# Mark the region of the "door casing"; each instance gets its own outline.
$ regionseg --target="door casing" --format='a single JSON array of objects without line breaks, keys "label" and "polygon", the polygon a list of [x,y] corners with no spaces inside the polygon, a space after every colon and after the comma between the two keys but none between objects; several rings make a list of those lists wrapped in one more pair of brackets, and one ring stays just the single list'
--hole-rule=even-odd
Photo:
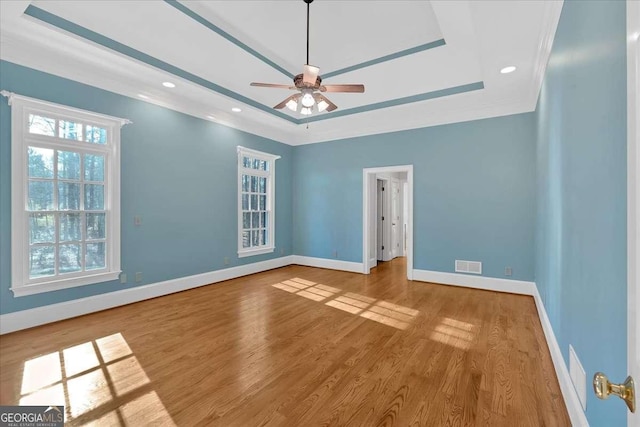
[{"label": "door casing", "polygon": [[407,221],[407,252],[406,256],[407,272],[407,278],[413,281],[413,193],[413,165],[401,165],[397,166],[389,166],[363,169],[363,235],[362,257],[363,273],[369,275],[371,266],[370,255],[371,239],[375,237],[375,233],[371,232],[376,210],[375,193],[377,182],[375,175],[379,173],[384,173],[407,172],[407,178],[408,194],[407,201],[408,210]]}]

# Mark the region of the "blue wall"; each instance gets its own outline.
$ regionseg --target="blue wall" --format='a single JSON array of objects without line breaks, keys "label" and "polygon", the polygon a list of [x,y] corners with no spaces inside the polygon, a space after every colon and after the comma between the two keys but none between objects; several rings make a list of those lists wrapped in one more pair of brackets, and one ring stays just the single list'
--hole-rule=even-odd
[{"label": "blue wall", "polygon": [[[588,382],[596,371],[605,371],[613,381],[622,381],[626,376],[626,271],[626,65],[625,2],[598,1],[579,2],[565,1],[537,110],[537,182],[536,281],[567,364],[569,343],[573,345],[587,373]],[[587,416],[591,426],[626,426],[626,408],[620,399],[599,400],[588,391]]]},{"label": "blue wall", "polygon": [[[0,88],[36,98],[106,114],[131,119],[133,123],[122,128],[122,183],[121,198],[122,220],[122,270],[128,275],[129,283],[110,282],[24,297],[14,298],[10,289],[10,229],[10,109],[5,98],[0,99],[0,313],[6,313],[132,287],[135,272],[142,271],[145,284],[226,268],[222,259],[229,257],[232,266],[279,257],[282,249],[289,256],[292,247],[291,218],[292,147],[274,141],[72,81],[3,61],[0,65]],[[237,144],[283,156],[276,164],[276,253],[237,259]],[[142,216],[142,226],[136,227],[133,223],[134,216]]]},{"label": "blue wall", "polygon": [[454,259],[482,261],[484,276],[503,277],[506,266],[513,267],[513,279],[533,281],[534,277],[535,167],[535,125],[533,113],[509,116],[296,147],[293,162],[295,181],[293,186],[294,254],[331,259],[335,250],[340,260],[362,262],[362,168],[409,164],[414,165],[414,268],[444,272],[454,272]]},{"label": "blue wall", "polygon": [[[513,279],[536,281],[567,363],[569,343],[574,346],[589,376],[601,369],[617,381],[626,376],[626,74],[624,1],[565,1],[537,112],[311,145],[292,147],[98,89],[5,62],[0,62],[0,88],[42,99],[134,120],[122,130],[122,266],[131,279],[136,271],[144,272],[144,284],[223,268],[223,257],[230,257],[232,265],[258,261],[289,253],[331,259],[335,250],[340,260],[362,262],[362,168],[407,164],[414,164],[414,268],[452,273],[455,259],[482,260],[484,276],[503,277],[505,266],[513,267]],[[277,164],[277,253],[239,260],[236,256],[236,153],[237,144],[282,155]],[[10,109],[3,100],[0,104],[0,314],[135,286],[111,282],[15,299],[10,290]],[[592,426],[625,425],[626,411],[621,400],[598,401],[588,392],[587,416]],[[143,226],[134,228],[133,216],[142,216]]]}]

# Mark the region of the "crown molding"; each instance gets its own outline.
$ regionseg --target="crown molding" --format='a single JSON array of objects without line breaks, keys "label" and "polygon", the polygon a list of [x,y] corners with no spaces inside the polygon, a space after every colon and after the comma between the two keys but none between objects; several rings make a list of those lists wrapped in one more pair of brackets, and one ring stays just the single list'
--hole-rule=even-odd
[{"label": "crown molding", "polygon": [[553,0],[544,3],[545,10],[544,15],[543,25],[540,31],[539,42],[533,73],[530,93],[528,98],[528,102],[532,111],[536,108],[538,99],[546,71],[553,44],[563,5],[564,0]]}]

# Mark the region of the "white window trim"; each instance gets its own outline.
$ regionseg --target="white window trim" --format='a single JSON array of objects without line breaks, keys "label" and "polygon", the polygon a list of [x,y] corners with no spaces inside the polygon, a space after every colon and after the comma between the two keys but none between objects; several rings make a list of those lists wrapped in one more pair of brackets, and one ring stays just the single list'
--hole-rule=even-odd
[{"label": "white window trim", "polygon": [[[238,200],[238,230],[237,234],[238,242],[238,257],[241,258],[274,252],[275,248],[275,183],[276,171],[275,166],[276,160],[282,157],[240,146],[237,146]],[[269,213],[269,245],[264,247],[243,249],[242,244],[243,221],[242,214],[242,176],[244,168],[242,165],[242,157],[247,156],[269,162],[269,172],[255,170],[251,170],[252,174],[270,177],[267,201],[267,206]]]},{"label": "white window trim", "polygon": [[[15,298],[23,296],[109,281],[117,279],[121,272],[120,245],[120,127],[131,122],[125,119],[104,115],[19,95],[2,90],[0,94],[8,98],[8,103],[11,107],[11,138],[12,194],[11,198],[12,226],[11,242],[12,252],[12,289]],[[78,147],[78,143],[70,141],[66,143],[59,139],[58,149],[65,145],[70,149],[108,153],[109,159],[105,165],[105,175],[110,178],[105,184],[105,209],[109,214],[109,224],[106,235],[107,247],[107,269],[92,272],[70,273],[68,277],[45,277],[29,280],[28,265],[28,257],[29,245],[27,240],[29,223],[29,217],[25,208],[28,184],[26,151],[27,137],[31,142],[36,141],[38,145],[46,146],[51,137],[44,137],[28,134],[27,121],[28,113],[43,113],[51,117],[68,118],[96,125],[107,129],[109,140],[106,146],[86,147]]]}]

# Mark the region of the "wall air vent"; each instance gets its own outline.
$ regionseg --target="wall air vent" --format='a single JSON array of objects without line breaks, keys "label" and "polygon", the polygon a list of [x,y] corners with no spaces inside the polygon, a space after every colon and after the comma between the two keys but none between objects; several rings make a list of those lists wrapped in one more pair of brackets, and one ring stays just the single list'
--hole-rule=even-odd
[{"label": "wall air vent", "polygon": [[469,273],[474,274],[482,274],[482,263],[475,261],[455,260],[455,272]]}]

